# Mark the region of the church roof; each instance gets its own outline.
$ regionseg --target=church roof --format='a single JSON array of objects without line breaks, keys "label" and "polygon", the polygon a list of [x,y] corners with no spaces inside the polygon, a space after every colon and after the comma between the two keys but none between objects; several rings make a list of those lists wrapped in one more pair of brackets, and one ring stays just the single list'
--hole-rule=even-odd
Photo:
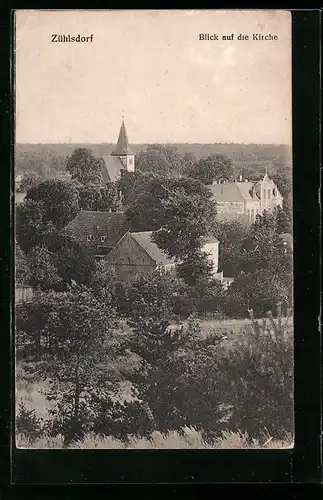
[{"label": "church roof", "polygon": [[114,182],[120,177],[121,171],[124,167],[121,161],[118,157],[119,156],[108,155],[110,156],[104,156],[103,158],[105,166],[102,171],[102,176],[103,180],[105,183],[110,182]]},{"label": "church roof", "polygon": [[122,122],[117,143],[116,147],[111,154],[117,156],[130,154],[134,154],[130,148],[129,144],[126,130],[125,125],[123,120]]},{"label": "church roof", "polygon": [[168,257],[166,253],[161,250],[151,239],[152,231],[148,231],[144,232],[131,232],[130,234],[152,259],[154,261],[158,264],[167,265],[175,264],[175,260]]}]

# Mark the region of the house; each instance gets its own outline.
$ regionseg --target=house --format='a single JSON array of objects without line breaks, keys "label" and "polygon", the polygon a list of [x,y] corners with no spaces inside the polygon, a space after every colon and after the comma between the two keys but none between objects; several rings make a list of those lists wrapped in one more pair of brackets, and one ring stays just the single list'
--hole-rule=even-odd
[{"label": "house", "polygon": [[261,181],[256,182],[242,181],[241,176],[239,182],[215,182],[208,187],[212,191],[213,198],[217,203],[218,220],[230,220],[234,219],[243,222],[253,223],[257,215],[262,215],[264,211],[272,212],[275,207],[282,206],[283,198],[273,180],[268,177],[267,172]]},{"label": "house", "polygon": [[[151,239],[152,231],[138,232],[129,232],[123,236],[109,254],[104,257],[107,264],[113,268],[118,278],[122,281],[129,281],[133,278],[139,275],[146,276],[157,270],[174,274],[176,264],[175,259],[169,257]],[[218,270],[218,247],[219,243],[216,238],[208,238],[203,247],[203,250],[209,253],[209,258],[212,262],[214,267],[214,273],[216,274]]]},{"label": "house", "polygon": [[81,211],[65,228],[66,232],[79,242],[83,244],[96,255],[104,255],[109,253],[122,237],[126,234],[129,229],[126,216],[123,212]]},{"label": "house", "polygon": [[103,161],[102,178],[105,183],[111,182],[115,182],[121,176],[123,171],[127,171],[132,172],[135,170],[135,154],[131,149],[129,145],[127,134],[123,117],[122,122],[116,147],[109,156],[103,156]]}]

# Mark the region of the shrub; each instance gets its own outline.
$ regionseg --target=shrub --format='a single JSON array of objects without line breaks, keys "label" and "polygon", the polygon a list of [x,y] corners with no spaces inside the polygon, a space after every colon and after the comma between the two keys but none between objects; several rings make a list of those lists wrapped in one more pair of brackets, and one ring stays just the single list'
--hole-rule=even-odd
[{"label": "shrub", "polygon": [[252,309],[257,317],[264,317],[268,311],[276,311],[277,302],[281,301],[288,305],[291,303],[291,278],[289,283],[276,273],[271,270],[261,270],[253,273],[239,276],[228,289],[224,295],[223,306],[224,312],[230,317],[246,317],[248,309]]},{"label": "shrub", "polygon": [[28,409],[23,401],[18,405],[18,411],[15,424],[16,429],[16,433],[17,433],[29,439],[34,440],[43,436],[44,430],[44,423],[43,419],[37,417],[34,409]]},{"label": "shrub", "polygon": [[226,355],[220,358],[219,363],[220,384],[223,396],[222,402],[235,408],[228,423],[227,428],[234,431],[239,429],[257,438],[262,437],[260,429],[265,429],[269,435],[276,439],[284,439],[287,433],[293,434],[293,345],[292,332],[286,321],[279,316],[276,321],[270,313],[269,319],[262,322],[255,320],[252,315],[252,328],[246,329],[240,337],[239,342],[233,342],[228,348]]}]

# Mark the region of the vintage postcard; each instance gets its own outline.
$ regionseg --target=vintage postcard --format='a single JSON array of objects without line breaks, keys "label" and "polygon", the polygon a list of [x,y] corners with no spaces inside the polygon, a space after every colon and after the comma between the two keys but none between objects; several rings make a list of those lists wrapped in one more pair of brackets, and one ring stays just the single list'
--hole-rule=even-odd
[{"label": "vintage postcard", "polygon": [[16,447],[32,449],[279,449],[294,447],[293,378],[293,288],[291,14],[287,11],[218,10],[19,10],[15,12],[15,269]]}]

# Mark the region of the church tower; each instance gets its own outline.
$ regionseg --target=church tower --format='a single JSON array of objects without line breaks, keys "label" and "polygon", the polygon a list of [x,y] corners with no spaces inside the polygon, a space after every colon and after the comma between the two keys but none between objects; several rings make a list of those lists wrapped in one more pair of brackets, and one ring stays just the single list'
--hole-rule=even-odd
[{"label": "church tower", "polygon": [[123,117],[122,122],[117,143],[117,144],[111,155],[119,158],[123,165],[125,169],[129,172],[133,172],[135,169],[135,155],[131,149],[129,145],[127,134]]}]

